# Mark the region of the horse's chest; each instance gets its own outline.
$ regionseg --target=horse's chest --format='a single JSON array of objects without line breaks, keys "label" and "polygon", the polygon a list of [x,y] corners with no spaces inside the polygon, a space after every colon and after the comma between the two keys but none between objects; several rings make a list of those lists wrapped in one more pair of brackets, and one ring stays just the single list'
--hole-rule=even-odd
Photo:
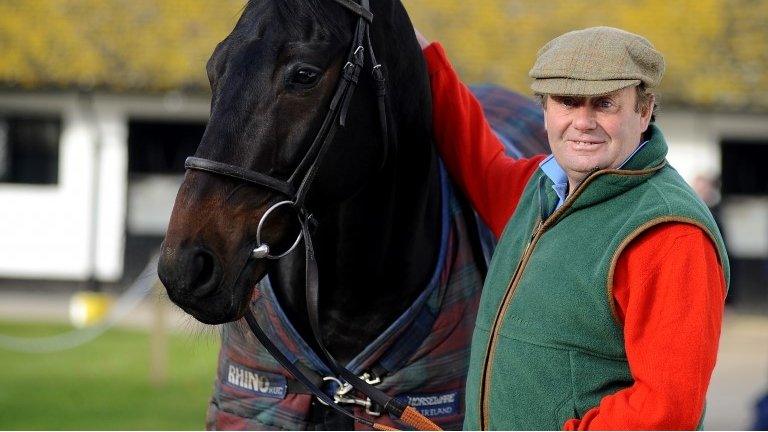
[{"label": "horse's chest", "polygon": [[[358,373],[376,371],[384,376],[376,386],[388,394],[401,398],[446,429],[460,429],[463,421],[464,387],[469,359],[469,346],[474,325],[482,280],[480,268],[475,261],[460,214],[455,211],[451,220],[446,249],[442,255],[442,265],[436,269],[433,283],[409,310],[384,333],[348,364],[347,368]],[[351,424],[341,425],[335,415],[328,415],[313,396],[295,388],[293,381],[283,369],[249,333],[232,324],[224,327],[216,382],[206,424],[209,429],[308,429],[325,428],[348,429]],[[265,331],[280,348],[322,374],[324,368],[321,361],[308,347],[284,316],[269,286],[265,283],[251,305]],[[345,407],[354,411],[356,415],[396,427],[402,427],[389,419],[371,414],[377,410],[352,404]]]}]

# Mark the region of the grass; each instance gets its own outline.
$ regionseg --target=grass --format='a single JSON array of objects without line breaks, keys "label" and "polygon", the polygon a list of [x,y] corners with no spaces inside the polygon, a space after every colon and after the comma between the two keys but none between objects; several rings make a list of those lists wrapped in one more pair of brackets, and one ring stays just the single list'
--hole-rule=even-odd
[{"label": "grass", "polygon": [[[149,383],[149,336],[147,332],[112,329],[94,341],[77,348],[52,354],[23,354],[0,350],[0,430],[202,430],[215,373],[218,339],[215,335],[170,335],[168,343],[168,378],[166,385],[155,387]],[[43,324],[21,324],[0,322],[0,334],[29,337],[55,334],[71,330],[68,326]]]}]

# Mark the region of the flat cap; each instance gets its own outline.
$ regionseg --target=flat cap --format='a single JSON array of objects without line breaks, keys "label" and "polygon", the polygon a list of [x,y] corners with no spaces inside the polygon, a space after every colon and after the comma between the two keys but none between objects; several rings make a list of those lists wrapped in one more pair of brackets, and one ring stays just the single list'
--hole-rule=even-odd
[{"label": "flat cap", "polygon": [[620,29],[609,27],[594,27],[566,33],[552,40],[538,51],[536,61],[528,75],[534,79],[530,87],[537,93],[576,96],[595,96],[605,94],[643,82],[649,88],[658,86],[664,73],[665,65],[663,55],[644,37]]}]

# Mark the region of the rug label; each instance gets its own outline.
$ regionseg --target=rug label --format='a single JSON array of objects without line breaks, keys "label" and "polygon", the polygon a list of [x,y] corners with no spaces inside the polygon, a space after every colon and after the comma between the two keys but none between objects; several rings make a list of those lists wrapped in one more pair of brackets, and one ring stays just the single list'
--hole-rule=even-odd
[{"label": "rug label", "polygon": [[231,387],[241,390],[247,391],[258,396],[262,396],[281,399],[285,398],[287,391],[287,379],[283,376],[259,371],[229,362],[226,366],[226,376],[224,382]]},{"label": "rug label", "polygon": [[406,403],[414,408],[424,415],[431,418],[448,416],[458,414],[460,406],[460,391],[452,391],[443,393],[427,394],[400,395],[396,398]]}]

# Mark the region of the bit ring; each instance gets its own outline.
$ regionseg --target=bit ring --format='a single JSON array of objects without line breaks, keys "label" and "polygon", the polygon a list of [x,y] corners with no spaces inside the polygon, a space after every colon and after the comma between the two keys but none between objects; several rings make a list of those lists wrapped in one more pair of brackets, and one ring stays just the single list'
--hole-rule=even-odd
[{"label": "bit ring", "polygon": [[282,253],[277,255],[272,255],[268,244],[261,242],[261,232],[265,221],[274,210],[282,206],[288,205],[295,207],[294,202],[285,200],[287,201],[281,201],[271,206],[262,216],[257,227],[256,238],[257,247],[251,252],[251,256],[258,259],[263,258],[275,260],[284,257],[293,251],[299,244],[303,236],[303,231],[299,231],[296,239],[289,249]]}]

